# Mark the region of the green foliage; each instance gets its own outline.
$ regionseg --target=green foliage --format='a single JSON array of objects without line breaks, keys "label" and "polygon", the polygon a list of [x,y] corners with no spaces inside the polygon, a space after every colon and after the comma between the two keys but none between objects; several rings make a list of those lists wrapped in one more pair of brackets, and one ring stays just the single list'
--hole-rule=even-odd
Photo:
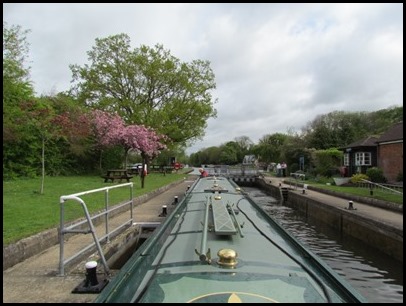
[{"label": "green foliage", "polygon": [[[86,125],[77,120],[81,114],[94,107],[118,112],[130,124],[144,124],[155,128],[160,133],[168,135],[172,140],[167,152],[155,161],[166,165],[168,158],[175,155],[178,161],[198,166],[202,164],[235,164],[241,162],[245,155],[255,154],[262,163],[286,161],[290,173],[295,171],[300,155],[305,157],[305,172],[311,174],[334,175],[339,160],[330,161],[328,156],[317,158],[313,151],[342,147],[370,135],[379,135],[395,123],[403,120],[403,106],[387,108],[374,112],[348,112],[336,111],[316,117],[304,127],[301,135],[277,133],[264,135],[255,146],[247,136],[242,136],[219,146],[203,149],[187,158],[183,148],[204,136],[207,119],[217,117],[212,92],[216,87],[214,74],[208,61],[200,60],[185,63],[173,56],[159,44],[153,47],[142,46],[131,50],[129,35],[121,34],[97,40],[95,46],[88,52],[90,64],[82,67],[75,65],[71,66],[75,85],[70,93],[60,93],[51,97],[35,97],[29,76],[30,69],[27,64],[29,45],[27,40],[28,30],[24,30],[19,26],[8,26],[3,22],[3,180],[25,177],[34,177],[41,174],[41,144],[45,149],[45,169],[47,175],[61,175],[95,173],[107,168],[122,167],[119,161],[123,154],[118,148],[102,152],[102,159],[93,139],[86,132]],[[65,118],[66,128],[61,130],[60,118]],[[399,172],[398,180],[403,180],[403,173]]]},{"label": "green foliage", "polygon": [[21,108],[22,102],[32,99],[34,93],[33,88],[29,81],[29,68],[25,67],[28,50],[28,43],[26,37],[28,31],[23,31],[20,26],[12,26],[8,27],[7,23],[3,22],[3,179],[7,179],[14,178],[20,175],[27,176],[32,176],[36,174],[32,168],[35,161],[31,152],[37,152],[38,147],[30,142],[37,140],[30,133],[30,129],[24,123],[25,118],[31,116]]},{"label": "green foliage", "polygon": [[331,184],[332,182],[332,181],[331,177],[324,176],[320,175],[317,175],[314,179],[314,180],[316,183],[324,185],[328,183]]},{"label": "green foliage", "polygon": [[122,147],[118,146],[115,146],[110,148],[106,148],[101,152],[102,156],[101,161],[102,161],[101,168],[101,172],[103,172],[108,169],[119,169],[123,168],[123,161],[124,151]]},{"label": "green foliage", "polygon": [[323,176],[330,177],[338,173],[338,168],[340,164],[342,156],[343,156],[343,152],[334,148],[324,150],[318,150],[313,152],[313,158],[316,168],[317,173]]},{"label": "green foliage", "polygon": [[282,162],[282,149],[284,144],[288,137],[287,135],[280,133],[276,133],[272,134],[268,134],[262,137],[259,141],[258,145],[254,146],[253,151],[256,155],[260,156],[260,160],[267,163],[274,162]]},{"label": "green foliage", "polygon": [[368,176],[366,174],[358,173],[360,174],[356,174],[352,175],[350,182],[354,184],[362,182],[362,180],[370,180]]},{"label": "green foliage", "polygon": [[240,162],[238,159],[238,148],[234,145],[232,145],[237,143],[230,142],[221,147],[221,152],[219,158],[219,163],[221,164],[230,165],[234,165]]},{"label": "green foliage", "polygon": [[370,179],[370,181],[377,183],[386,183],[387,181],[388,180],[384,177],[382,169],[376,167],[372,167],[367,169],[366,174]]},{"label": "green foliage", "polygon": [[299,164],[297,163],[293,163],[291,164],[290,165],[290,172],[295,172],[299,171]]},{"label": "green foliage", "polygon": [[395,123],[399,123],[397,122],[403,121],[403,106],[398,107],[394,106],[388,108],[379,110],[374,112],[366,113],[366,118],[364,122],[364,125],[367,131],[368,135],[375,134],[381,134],[387,131],[389,127],[391,127]]},{"label": "green foliage", "polygon": [[29,51],[29,44],[27,40],[27,35],[29,32],[29,30],[23,30],[21,26],[15,25],[8,26],[6,22],[3,22],[3,78],[11,79],[19,83],[23,83],[28,81],[29,73],[29,68],[25,67],[27,60],[27,55]]},{"label": "green foliage", "polygon": [[190,63],[182,62],[159,44],[152,48],[144,45],[131,51],[129,35],[119,34],[96,40],[96,45],[88,52],[90,64],[82,67],[75,65],[70,66],[75,84],[72,90],[80,100],[87,104],[100,109],[116,112],[129,124],[143,125],[154,128],[159,134],[167,135],[173,143],[183,146],[187,143],[201,138],[207,125],[207,119],[217,116],[211,93],[216,87],[213,72],[208,61],[194,60]]},{"label": "green foliage", "polygon": [[220,151],[221,151],[219,159],[220,164],[233,165],[237,164],[241,162],[243,158],[242,153],[243,155],[244,150],[241,146],[241,143],[239,143],[235,141],[230,141],[220,146]]},{"label": "green foliage", "polygon": [[371,135],[378,135],[387,130],[393,124],[403,120],[403,106],[399,106],[381,110],[374,112],[352,112],[336,111],[318,116],[304,127],[302,136],[306,143],[305,147],[319,149],[326,149],[334,147],[338,148],[343,147],[353,142]]}]

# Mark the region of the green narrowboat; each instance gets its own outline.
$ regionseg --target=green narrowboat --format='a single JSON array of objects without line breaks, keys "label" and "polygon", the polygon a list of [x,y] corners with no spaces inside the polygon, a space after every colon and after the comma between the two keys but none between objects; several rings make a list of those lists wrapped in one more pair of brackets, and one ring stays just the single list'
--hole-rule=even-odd
[{"label": "green narrowboat", "polygon": [[268,215],[230,178],[219,176],[208,176],[195,181],[172,212],[165,220],[131,257],[98,296],[95,301],[99,303],[285,303],[344,303],[367,302],[362,296],[317,256],[307,249]]}]

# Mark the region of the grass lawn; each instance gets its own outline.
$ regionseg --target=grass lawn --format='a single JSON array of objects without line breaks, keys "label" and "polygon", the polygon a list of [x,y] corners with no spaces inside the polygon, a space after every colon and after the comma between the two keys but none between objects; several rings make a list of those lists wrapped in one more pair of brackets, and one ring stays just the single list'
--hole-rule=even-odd
[{"label": "grass lawn", "polygon": [[[41,183],[41,178],[27,179],[21,179],[10,181],[3,181],[3,245],[7,245],[23,238],[31,236],[47,229],[58,227],[60,222],[60,196],[96,189],[119,184],[120,183],[104,183],[102,178],[98,176],[72,176],[68,177],[45,177],[44,192],[41,196],[39,192]],[[131,180],[134,184],[133,196],[137,197],[184,178],[185,173],[173,173],[164,175],[157,173],[150,173],[145,179],[144,188],[141,188],[141,178],[135,177]],[[94,194],[86,195],[82,197],[91,213],[102,210],[105,204],[104,200],[105,192],[99,192]],[[81,205],[75,201],[65,201],[65,221],[69,221],[84,217],[84,213]],[[130,199],[130,187],[116,188],[109,191],[109,201],[111,205]]]},{"label": "grass lawn", "polygon": [[[102,178],[98,176],[73,176],[69,177],[45,177],[44,194],[39,194],[41,178],[3,181],[3,245],[7,245],[45,230],[59,226],[60,218],[60,196],[115,185],[119,183],[104,183]],[[175,173],[164,175],[156,173],[150,173],[145,180],[145,187],[141,189],[141,181],[139,177],[135,177],[131,180],[134,184],[134,198],[186,177],[184,173]],[[368,189],[355,187],[331,186],[306,180],[305,183],[312,186],[344,193],[373,198],[400,204],[403,204],[403,195],[397,195],[375,190],[371,197]],[[104,192],[82,196],[90,212],[101,211],[104,207]],[[65,207],[65,221],[69,221],[84,217],[83,208],[75,201],[67,201]],[[110,189],[109,196],[110,204],[114,204],[130,199],[129,187]]]},{"label": "grass lawn", "polygon": [[[381,190],[377,189],[373,189],[373,193],[371,196],[369,188],[364,188],[353,186],[343,186],[329,185],[323,184],[309,180],[302,181],[298,180],[299,183],[305,184],[322,189],[358,196],[376,199],[398,204],[403,204],[403,194],[396,194]],[[297,182],[294,180],[290,180],[293,186]]]},{"label": "grass lawn", "polygon": [[384,191],[376,189],[373,190],[373,195],[370,195],[370,190],[366,188],[355,187],[351,187],[331,186],[320,184],[311,184],[312,186],[320,188],[349,194],[365,197],[372,198],[385,201],[399,204],[403,204],[403,195],[391,193],[387,191]]}]

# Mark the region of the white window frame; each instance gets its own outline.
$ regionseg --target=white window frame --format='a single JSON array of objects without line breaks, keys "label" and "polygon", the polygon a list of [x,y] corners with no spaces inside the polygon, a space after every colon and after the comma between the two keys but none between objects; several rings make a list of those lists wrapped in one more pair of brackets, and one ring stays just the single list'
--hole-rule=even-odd
[{"label": "white window frame", "polygon": [[350,154],[348,153],[344,153],[343,158],[343,165],[346,166],[350,166],[349,161]]},{"label": "white window frame", "polygon": [[356,152],[355,155],[355,165],[358,166],[371,166],[372,164],[372,159],[371,152]]}]

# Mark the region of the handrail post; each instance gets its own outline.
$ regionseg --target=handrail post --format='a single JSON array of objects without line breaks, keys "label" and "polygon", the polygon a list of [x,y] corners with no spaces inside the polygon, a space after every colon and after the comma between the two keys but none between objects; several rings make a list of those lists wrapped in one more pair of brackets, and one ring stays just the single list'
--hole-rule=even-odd
[{"label": "handrail post", "polygon": [[64,258],[64,220],[64,201],[61,196],[60,198],[60,220],[59,237],[60,245],[59,264],[59,275],[62,276],[64,275],[64,262],[63,264]]},{"label": "handrail post", "polygon": [[208,225],[208,219],[210,203],[209,202],[209,200],[212,197],[208,198],[206,204],[205,217],[203,226],[203,230],[201,244],[199,259],[202,261],[207,261],[206,252],[207,237]]},{"label": "handrail post", "polygon": [[106,189],[105,194],[105,208],[106,212],[105,217],[105,230],[107,242],[111,241],[110,240],[109,229],[109,213],[108,209],[109,203],[109,189]]},{"label": "handrail post", "polygon": [[101,259],[104,267],[105,269],[106,274],[110,274],[110,271],[105,258],[99,241],[96,235],[95,229],[91,220],[91,218],[86,206],[84,202],[80,199],[81,200],[80,202],[85,212],[86,218],[88,221],[92,235]]},{"label": "handrail post", "polygon": [[130,209],[130,219],[133,220],[133,211],[134,205],[133,190],[133,185],[131,185],[130,188],[130,202],[131,200]]},{"label": "handrail post", "polygon": [[[110,274],[109,268],[101,248],[100,242],[106,238],[107,242],[110,240],[109,219],[109,215],[110,211],[109,206],[109,190],[115,188],[119,188],[127,186],[130,186],[130,201],[126,202],[118,207],[118,209],[125,205],[130,205],[130,211],[131,219],[111,231],[114,232],[129,224],[133,224],[133,208],[134,204],[133,193],[133,183],[127,183],[125,184],[91,190],[69,195],[60,196],[60,217],[59,240],[60,244],[59,265],[59,275],[64,276],[64,265],[90,249],[91,245],[86,247],[65,261],[64,258],[64,235],[68,233],[86,233],[84,234],[92,233],[93,239],[105,269],[105,274]],[[105,191],[105,211],[99,214],[100,216],[104,215],[106,224],[105,227],[106,234],[99,240],[96,234],[95,228],[93,225],[92,219],[85,203],[79,196],[95,193]],[[67,200],[75,200],[81,204],[86,218],[86,221],[79,221],[65,228],[64,223],[64,205]],[[90,229],[91,230],[75,230],[74,228],[87,221]],[[115,208],[111,209],[115,211]]]}]

